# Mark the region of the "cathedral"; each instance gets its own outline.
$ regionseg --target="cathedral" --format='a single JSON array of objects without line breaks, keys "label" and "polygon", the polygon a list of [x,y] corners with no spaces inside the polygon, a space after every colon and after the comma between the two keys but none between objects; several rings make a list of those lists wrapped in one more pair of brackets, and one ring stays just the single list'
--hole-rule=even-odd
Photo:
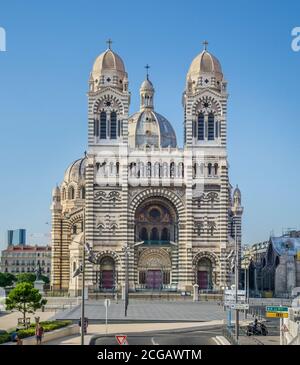
[{"label": "cathedral", "polygon": [[99,55],[94,62],[88,81],[88,149],[82,157],[71,163],[66,170],[61,185],[55,187],[52,193],[52,261],[51,284],[52,290],[64,290],[73,295],[80,295],[82,275],[73,275],[82,262],[84,248],[87,242],[93,253],[94,260],[85,259],[85,283],[89,294],[101,292],[121,292],[127,278],[130,292],[152,293],[154,290],[168,292],[192,291],[194,283],[199,285],[199,290],[218,291],[229,285],[232,274],[232,257],[236,241],[239,249],[241,245],[241,221],[243,210],[241,203],[241,193],[238,187],[233,190],[228,178],[227,141],[227,85],[219,60],[207,50],[207,42],[204,42],[204,49],[192,61],[188,70],[182,100],[184,146],[178,147],[176,134],[171,122],[155,110],[155,90],[148,73],[140,88],[140,110],[130,116],[129,111],[131,95],[129,89],[129,78],[122,58],[113,50],[109,41],[107,50]]}]

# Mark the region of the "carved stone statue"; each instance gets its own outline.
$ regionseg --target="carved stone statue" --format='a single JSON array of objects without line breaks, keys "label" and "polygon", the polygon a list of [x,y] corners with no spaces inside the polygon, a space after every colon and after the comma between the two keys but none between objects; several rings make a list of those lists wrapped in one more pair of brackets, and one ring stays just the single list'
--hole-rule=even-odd
[{"label": "carved stone statue", "polygon": [[40,264],[39,262],[35,270],[36,276],[36,281],[39,281],[41,278],[42,273],[42,269],[40,265]]}]

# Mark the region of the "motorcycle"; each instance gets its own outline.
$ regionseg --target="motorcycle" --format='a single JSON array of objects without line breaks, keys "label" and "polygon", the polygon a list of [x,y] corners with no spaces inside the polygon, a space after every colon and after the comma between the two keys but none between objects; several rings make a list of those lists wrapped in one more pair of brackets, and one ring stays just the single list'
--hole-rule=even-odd
[{"label": "motorcycle", "polygon": [[248,325],[247,328],[247,336],[256,335],[261,335],[265,336],[269,333],[268,332],[267,328],[264,323],[258,322],[256,324],[254,323]]}]

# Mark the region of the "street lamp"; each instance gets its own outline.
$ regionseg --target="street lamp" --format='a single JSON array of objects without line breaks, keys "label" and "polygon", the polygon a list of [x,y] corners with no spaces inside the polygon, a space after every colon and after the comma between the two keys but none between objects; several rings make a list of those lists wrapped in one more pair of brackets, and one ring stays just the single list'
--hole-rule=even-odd
[{"label": "street lamp", "polygon": [[[123,249],[125,257],[125,284],[124,308],[124,314],[126,318],[127,316],[127,312],[129,301],[129,275],[128,270],[129,272],[128,263],[128,259],[130,251],[130,246],[129,248],[128,242],[127,244]],[[144,241],[141,241],[134,244],[133,247],[136,247],[140,245],[144,244]]]},{"label": "street lamp", "polygon": [[235,323],[235,331],[236,341],[238,341],[239,335],[239,310],[237,309],[238,299],[239,279],[239,271],[238,267],[239,267],[238,263],[239,259],[239,253],[237,235],[237,222],[235,222],[235,302],[236,306]]}]

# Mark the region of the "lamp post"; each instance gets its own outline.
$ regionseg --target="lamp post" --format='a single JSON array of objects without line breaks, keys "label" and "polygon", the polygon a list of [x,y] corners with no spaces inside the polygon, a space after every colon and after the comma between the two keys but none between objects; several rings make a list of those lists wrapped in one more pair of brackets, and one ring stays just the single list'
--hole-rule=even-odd
[{"label": "lamp post", "polygon": [[124,314],[126,318],[127,316],[127,311],[129,299],[129,285],[128,268],[128,262],[129,248],[128,243],[126,247],[124,247],[125,263],[125,290],[124,307]]},{"label": "lamp post", "polygon": [[[84,345],[84,335],[85,317],[85,245],[84,243],[83,246],[83,253],[82,272],[82,296],[81,315],[81,345]],[[85,244],[85,239],[84,238],[84,242]],[[85,234],[84,235],[85,237]]]},{"label": "lamp post", "polygon": [[[127,242],[127,245],[123,248],[125,257],[125,288],[124,305],[124,314],[126,318],[127,316],[127,312],[129,301],[129,266],[128,259],[130,251],[130,248]],[[133,247],[136,247],[140,245],[144,244],[144,241],[141,241],[134,244]]]},{"label": "lamp post", "polygon": [[[238,300],[239,278],[239,272],[238,268],[239,266],[238,264],[239,258],[237,234],[237,225],[235,221],[235,302],[237,306]],[[238,341],[239,335],[239,311],[236,307],[235,318],[235,333],[236,341]]]}]

